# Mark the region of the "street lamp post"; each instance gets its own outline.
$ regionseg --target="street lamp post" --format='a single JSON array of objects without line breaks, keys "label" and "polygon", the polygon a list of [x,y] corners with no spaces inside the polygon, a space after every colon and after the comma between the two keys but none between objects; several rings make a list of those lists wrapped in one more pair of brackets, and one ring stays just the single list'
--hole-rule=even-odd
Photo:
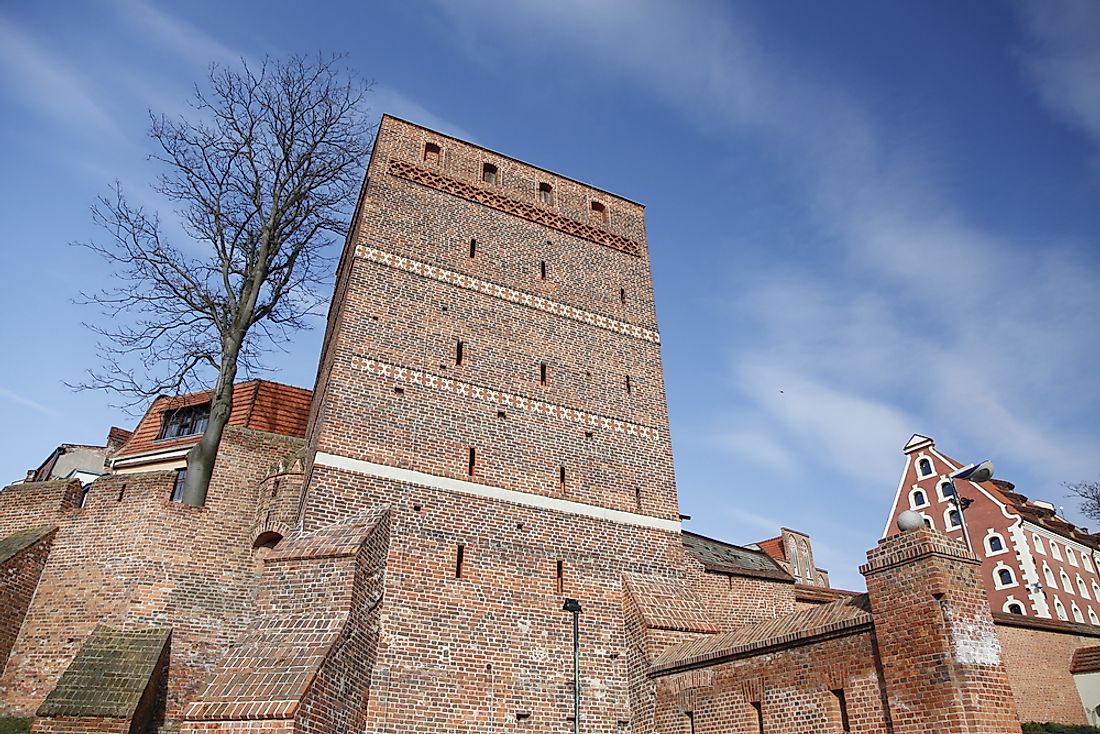
[{"label": "street lamp post", "polygon": [[961,498],[954,481],[959,479],[976,483],[990,480],[994,472],[994,466],[991,461],[987,460],[977,464],[971,464],[952,473],[947,477],[951,480],[951,500],[957,511],[966,546],[969,552],[974,553],[966,522],[964,512],[974,500],[969,498]]},{"label": "street lamp post", "polygon": [[579,734],[580,730],[580,676],[579,653],[579,616],[582,608],[577,600],[569,598],[564,601],[563,610],[569,612],[573,615],[573,677],[574,711],[574,734]]}]

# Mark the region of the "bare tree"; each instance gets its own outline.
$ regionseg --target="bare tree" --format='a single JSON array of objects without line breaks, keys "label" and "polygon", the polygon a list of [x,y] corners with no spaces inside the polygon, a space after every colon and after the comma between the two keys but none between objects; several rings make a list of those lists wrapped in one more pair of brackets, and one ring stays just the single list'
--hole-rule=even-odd
[{"label": "bare tree", "polygon": [[1100,481],[1080,481],[1078,482],[1065,482],[1064,486],[1070,491],[1071,495],[1078,497],[1081,501],[1081,511],[1092,520],[1100,522]]},{"label": "bare tree", "polygon": [[118,184],[93,207],[93,221],[109,235],[104,240],[78,243],[102,255],[115,270],[113,285],[83,299],[102,308],[104,319],[89,327],[102,337],[98,349],[101,363],[77,388],[106,389],[129,397],[131,406],[158,394],[179,394],[213,387],[208,424],[197,445],[188,452],[183,502],[204,505],[214,461],[230,411],[239,366],[250,372],[261,367],[258,357],[299,327],[322,300],[318,291],[332,265],[324,250],[346,231],[373,133],[362,102],[370,87],[350,80],[336,67],[338,57],[293,57],[285,61],[265,60],[258,68],[243,62],[239,70],[212,66],[207,89],[196,88],[190,119],[151,114],[150,135],[156,146],[151,158],[164,166],[153,188],[175,206],[185,243],[174,244],[158,216],[130,203]]}]

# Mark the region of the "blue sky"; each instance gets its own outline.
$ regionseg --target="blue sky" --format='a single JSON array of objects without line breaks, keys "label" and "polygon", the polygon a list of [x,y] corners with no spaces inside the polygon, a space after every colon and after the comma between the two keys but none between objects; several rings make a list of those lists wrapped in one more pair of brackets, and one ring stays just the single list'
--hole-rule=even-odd
[{"label": "blue sky", "polygon": [[[7,277],[0,295],[6,356],[0,363],[0,414],[7,429],[0,478],[14,480],[61,442],[101,442],[110,424],[134,425],[105,395],[70,392],[60,383],[79,378],[95,342],[79,323],[90,314],[71,302],[79,290],[111,278],[98,260],[65,244],[93,234],[87,207],[117,177],[140,202],[163,207],[150,192],[146,109],[177,113],[210,62],[323,50],[348,52],[348,65],[376,83],[371,108],[415,120],[646,203],[682,511],[694,516],[688,528],[743,544],[776,534],[780,524],[812,533],[818,560],[840,585],[861,586],[856,567],[880,533],[902,466],[901,448],[914,431],[934,436],[940,449],[960,459],[991,459],[1024,494],[1066,504],[1069,518],[1083,521],[1059,483],[1100,477],[1100,5],[1091,2],[739,3],[551,0],[316,4],[97,0],[88,2],[6,4],[0,11],[0,179]],[[311,386],[321,337],[317,328],[272,357],[274,380]]]}]

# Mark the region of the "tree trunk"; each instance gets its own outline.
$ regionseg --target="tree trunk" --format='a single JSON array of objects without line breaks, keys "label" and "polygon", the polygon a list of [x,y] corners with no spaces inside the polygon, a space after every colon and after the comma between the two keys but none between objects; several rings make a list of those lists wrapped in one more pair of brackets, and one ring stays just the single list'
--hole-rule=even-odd
[{"label": "tree trunk", "polygon": [[204,506],[223,432],[231,413],[235,377],[237,369],[236,358],[236,348],[233,353],[225,358],[212,394],[208,424],[199,441],[186,455],[187,467],[182,500],[185,504],[198,507]]}]

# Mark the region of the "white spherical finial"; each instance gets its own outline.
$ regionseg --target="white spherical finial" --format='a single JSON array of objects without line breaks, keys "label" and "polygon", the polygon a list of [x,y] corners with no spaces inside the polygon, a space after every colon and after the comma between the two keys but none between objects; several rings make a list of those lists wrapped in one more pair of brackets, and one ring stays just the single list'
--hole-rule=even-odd
[{"label": "white spherical finial", "polygon": [[899,515],[897,519],[897,526],[903,532],[907,532],[916,530],[925,527],[923,517],[918,513],[911,510],[906,510]]}]

